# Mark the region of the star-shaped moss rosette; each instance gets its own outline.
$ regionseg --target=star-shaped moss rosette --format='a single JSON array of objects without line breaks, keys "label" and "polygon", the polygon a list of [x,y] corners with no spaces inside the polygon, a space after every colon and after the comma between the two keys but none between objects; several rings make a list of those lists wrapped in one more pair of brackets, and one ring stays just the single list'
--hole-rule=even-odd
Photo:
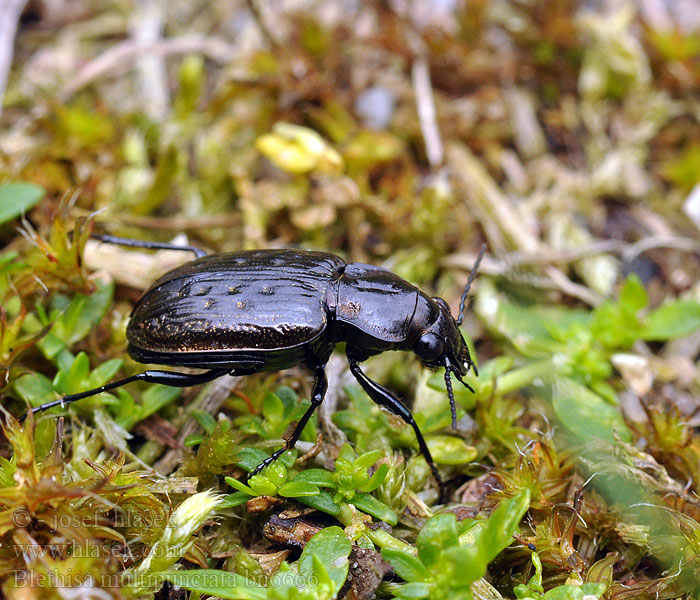
[{"label": "star-shaped moss rosette", "polygon": [[439,514],[429,518],[416,539],[417,553],[395,548],[382,548],[382,557],[392,565],[397,575],[407,581],[392,592],[394,596],[401,599],[460,600],[472,600],[471,584],[483,577],[487,566],[497,555],[513,541],[513,534],[517,532],[519,524],[529,506],[530,494],[528,489],[524,488],[512,498],[502,501],[486,520],[466,519],[458,522],[454,513]]},{"label": "star-shaped moss rosette", "polygon": [[[312,507],[335,516],[339,514],[339,509],[334,503],[330,494],[322,491],[316,482],[299,478],[303,473],[296,473],[292,468],[296,459],[297,452],[293,450],[284,453],[281,457],[258,474],[251,476],[246,484],[232,477],[226,477],[226,482],[238,491],[225,497],[222,506],[231,507],[243,504],[252,497],[265,496],[276,496],[295,499]],[[245,448],[239,454],[236,461],[238,466],[250,472],[268,456],[262,450],[254,448]]]},{"label": "star-shaped moss rosette", "polygon": [[[380,464],[372,474],[369,470],[382,456],[381,450],[376,450],[357,456],[349,444],[345,444],[335,462],[335,468],[333,472],[318,468],[307,469],[294,475],[292,467],[296,455],[292,452],[285,453],[280,459],[249,479],[247,485],[229,476],[225,481],[238,491],[224,498],[224,506],[236,506],[244,503],[251,497],[266,495],[293,498],[302,503],[335,516],[339,515],[341,504],[353,504],[357,509],[391,525],[398,523],[398,516],[390,507],[370,495],[386,478],[389,468],[388,464]],[[239,455],[238,465],[250,471],[267,456],[258,449],[249,448]]]}]

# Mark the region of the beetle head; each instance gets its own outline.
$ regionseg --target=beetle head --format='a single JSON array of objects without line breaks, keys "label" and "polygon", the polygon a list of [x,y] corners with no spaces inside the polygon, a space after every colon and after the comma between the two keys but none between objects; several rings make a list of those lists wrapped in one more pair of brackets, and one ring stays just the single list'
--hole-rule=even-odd
[{"label": "beetle head", "polygon": [[440,298],[431,298],[433,310],[430,321],[424,328],[414,345],[413,350],[426,366],[437,368],[446,366],[445,360],[449,358],[450,368],[460,376],[465,376],[471,364],[468,348],[446,302]]},{"label": "beetle head", "polygon": [[457,323],[451,313],[449,305],[442,298],[433,298],[429,300],[432,309],[429,322],[422,330],[412,349],[425,365],[432,368],[445,368],[445,381],[451,407],[453,428],[456,428],[456,410],[451,379],[451,373],[467,388],[475,392],[462,378],[467,374],[471,367],[478,376],[477,367],[472,360],[466,343]]}]

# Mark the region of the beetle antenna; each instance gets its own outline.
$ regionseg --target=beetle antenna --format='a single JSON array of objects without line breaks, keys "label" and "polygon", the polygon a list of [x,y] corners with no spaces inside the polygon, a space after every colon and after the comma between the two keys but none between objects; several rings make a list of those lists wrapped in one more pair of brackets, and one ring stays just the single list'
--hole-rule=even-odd
[{"label": "beetle antenna", "polygon": [[452,366],[450,364],[448,360],[446,360],[445,371],[444,377],[447,391],[449,399],[452,418],[452,427],[455,431],[457,429],[456,406],[452,385],[450,374],[452,370]]},{"label": "beetle antenna", "polygon": [[478,271],[479,266],[487,248],[486,244],[482,244],[479,253],[470,273],[468,280],[461,297],[459,307],[459,313],[457,321],[458,327],[462,323],[464,315],[464,311],[470,288],[471,285]]}]

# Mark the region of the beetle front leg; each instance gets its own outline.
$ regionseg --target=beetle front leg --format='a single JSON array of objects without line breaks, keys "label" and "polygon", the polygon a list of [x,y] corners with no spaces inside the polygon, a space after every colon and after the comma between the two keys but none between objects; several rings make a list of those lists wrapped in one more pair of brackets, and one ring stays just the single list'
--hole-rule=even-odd
[{"label": "beetle front leg", "polygon": [[420,450],[438,484],[440,491],[440,500],[446,499],[444,484],[440,476],[424,438],[411,412],[402,402],[386,389],[377,383],[368,378],[366,374],[362,371],[356,359],[348,357],[350,370],[361,386],[371,399],[377,404],[386,408],[412,427],[416,436]]},{"label": "beetle front leg", "polygon": [[315,368],[315,381],[312,393],[311,401],[311,405],[302,416],[295,427],[290,437],[285,441],[285,445],[273,453],[250,472],[247,479],[257,474],[270,464],[275,461],[285,452],[294,448],[306,425],[314,412],[324,399],[328,386],[325,371],[325,365]]},{"label": "beetle front leg", "polygon": [[170,371],[163,371],[155,370],[147,371],[105,385],[94,389],[75,394],[65,396],[59,400],[43,404],[30,410],[34,414],[47,410],[56,406],[64,406],[73,402],[108,391],[118,388],[134,381],[142,381],[174,387],[189,387],[211,381],[228,373],[229,369],[214,369],[200,374],[189,374]]}]

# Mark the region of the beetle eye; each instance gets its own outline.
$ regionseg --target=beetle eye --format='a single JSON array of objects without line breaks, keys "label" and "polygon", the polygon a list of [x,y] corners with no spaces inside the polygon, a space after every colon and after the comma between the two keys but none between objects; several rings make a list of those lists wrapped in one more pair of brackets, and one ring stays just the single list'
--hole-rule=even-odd
[{"label": "beetle eye", "polygon": [[423,361],[433,361],[442,357],[444,350],[444,344],[434,333],[426,333],[417,341],[414,347],[414,351]]}]

